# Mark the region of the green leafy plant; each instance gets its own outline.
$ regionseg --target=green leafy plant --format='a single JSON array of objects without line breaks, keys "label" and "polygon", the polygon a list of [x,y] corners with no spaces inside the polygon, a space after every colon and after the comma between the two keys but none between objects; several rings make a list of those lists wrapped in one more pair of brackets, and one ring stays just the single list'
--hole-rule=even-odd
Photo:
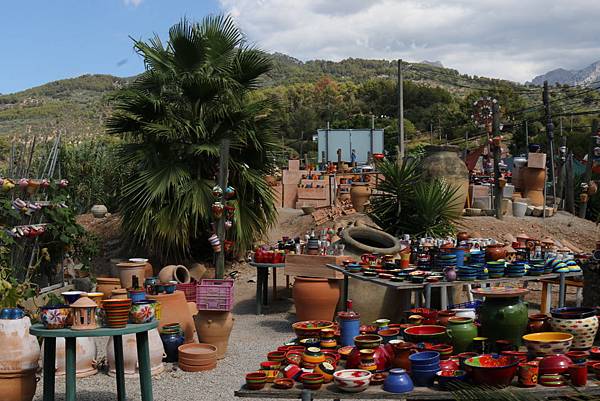
[{"label": "green leafy plant", "polygon": [[384,177],[379,183],[371,198],[371,205],[369,213],[375,222],[386,231],[394,235],[407,234],[440,237],[453,234],[460,216],[452,206],[456,201],[458,188],[454,187],[440,179],[425,180],[420,171],[420,163],[415,159],[408,159],[404,162],[399,164],[394,162],[384,161],[378,164],[378,169]]},{"label": "green leafy plant", "polygon": [[217,172],[221,139],[230,138],[229,182],[237,192],[234,228],[227,233],[238,252],[250,248],[255,240],[263,236],[277,217],[272,194],[264,178],[274,166],[271,153],[278,149],[277,140],[273,134],[272,101],[254,96],[252,91],[259,85],[259,79],[272,68],[270,59],[262,52],[246,44],[241,33],[229,17],[206,17],[200,24],[183,20],[172,27],[166,44],[157,36],[147,42],[135,41],[135,48],[144,59],[147,69],[128,87],[120,91],[114,99],[114,112],[107,121],[107,133],[122,135],[126,142],[119,153],[121,163],[132,166],[121,196],[124,235],[146,248],[149,253],[162,261],[181,259],[209,245],[206,240],[211,230],[210,206],[215,200],[211,192]]}]

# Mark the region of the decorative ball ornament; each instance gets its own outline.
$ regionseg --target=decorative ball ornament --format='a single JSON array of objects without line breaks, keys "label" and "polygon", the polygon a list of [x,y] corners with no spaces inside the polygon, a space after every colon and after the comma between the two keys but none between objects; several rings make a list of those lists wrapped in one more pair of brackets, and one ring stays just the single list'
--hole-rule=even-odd
[{"label": "decorative ball ornament", "polygon": [[212,189],[212,193],[215,197],[219,198],[223,196],[223,190],[219,185],[215,185]]},{"label": "decorative ball ornament", "polygon": [[223,215],[224,207],[222,203],[220,202],[214,202],[211,207],[211,211],[214,219],[220,219]]},{"label": "decorative ball ornament", "polygon": [[498,100],[488,97],[484,97],[486,98],[481,98],[473,103],[474,111],[472,117],[478,125],[484,126],[488,126],[492,124],[493,120],[493,106]]},{"label": "decorative ball ornament", "polygon": [[50,185],[50,181],[47,179],[42,179],[40,183],[40,187],[43,188],[48,188]]},{"label": "decorative ball ornament", "polygon": [[233,222],[230,220],[226,220],[224,224],[226,230],[228,230],[233,227]]},{"label": "decorative ball ornament", "polygon": [[236,196],[236,191],[232,186],[228,186],[225,190],[224,195],[226,199],[231,199]]},{"label": "decorative ball ornament", "polygon": [[59,187],[64,189],[65,188],[69,185],[69,181],[66,179],[61,179],[58,184]]},{"label": "decorative ball ornament", "polygon": [[226,213],[227,218],[231,220],[232,218],[233,220],[235,210],[235,206],[230,205],[226,205],[224,208]]},{"label": "decorative ball ornament", "polygon": [[26,188],[29,184],[29,180],[26,178],[21,178],[20,180],[19,178],[18,184],[20,188]]}]

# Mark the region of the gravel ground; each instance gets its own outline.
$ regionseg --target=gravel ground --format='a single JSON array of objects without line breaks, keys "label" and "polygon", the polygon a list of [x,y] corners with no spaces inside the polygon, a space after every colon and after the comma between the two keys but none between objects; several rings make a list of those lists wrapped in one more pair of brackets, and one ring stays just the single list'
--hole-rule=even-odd
[{"label": "gravel ground", "polygon": [[[236,303],[234,308],[235,324],[230,338],[227,356],[218,362],[217,368],[209,372],[189,373],[181,371],[174,364],[166,364],[165,372],[153,377],[154,401],[230,400],[241,399],[234,397],[234,391],[243,384],[245,373],[256,370],[265,358],[267,353],[291,338],[293,334],[290,325],[294,316],[288,312],[293,304],[289,301],[290,292],[284,289],[285,283],[281,276],[277,303],[266,310],[264,315],[256,316],[254,298],[255,284],[247,281],[253,278],[254,272],[248,268],[242,268],[241,275],[236,281]],[[116,399],[116,380],[103,371],[93,376],[86,378],[77,379],[77,401],[112,401]],[[127,400],[141,400],[138,377],[126,378]],[[64,378],[56,378],[56,401],[64,401]],[[103,357],[107,339],[98,339],[99,360]],[[37,386],[35,401],[42,401],[42,381]]]}]

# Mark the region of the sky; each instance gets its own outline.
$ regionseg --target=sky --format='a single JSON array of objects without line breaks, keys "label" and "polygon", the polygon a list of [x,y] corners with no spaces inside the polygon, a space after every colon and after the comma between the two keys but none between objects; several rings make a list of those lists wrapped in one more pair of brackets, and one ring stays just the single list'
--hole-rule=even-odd
[{"label": "sky", "polygon": [[146,39],[157,33],[164,38],[170,26],[184,16],[197,20],[210,13],[224,13],[232,15],[250,42],[267,51],[284,53],[302,60],[318,59],[339,60],[346,58],[402,59],[413,62],[425,60],[436,61],[467,74],[494,77],[524,82],[555,68],[580,69],[600,59],[600,1],[590,0],[275,0],[7,0],[0,5],[0,93],[11,93],[51,81],[91,73],[103,73],[126,77],[143,71],[143,62],[133,51],[131,38]]}]

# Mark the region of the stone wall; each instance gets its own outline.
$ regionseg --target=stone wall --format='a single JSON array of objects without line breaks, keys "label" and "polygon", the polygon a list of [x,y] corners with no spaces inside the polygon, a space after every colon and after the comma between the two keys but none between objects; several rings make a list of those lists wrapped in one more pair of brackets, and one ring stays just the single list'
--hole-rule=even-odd
[{"label": "stone wall", "polygon": [[583,306],[595,307],[600,305],[600,261],[596,261],[592,259],[588,259],[590,260],[582,265],[584,279],[583,296]]}]

